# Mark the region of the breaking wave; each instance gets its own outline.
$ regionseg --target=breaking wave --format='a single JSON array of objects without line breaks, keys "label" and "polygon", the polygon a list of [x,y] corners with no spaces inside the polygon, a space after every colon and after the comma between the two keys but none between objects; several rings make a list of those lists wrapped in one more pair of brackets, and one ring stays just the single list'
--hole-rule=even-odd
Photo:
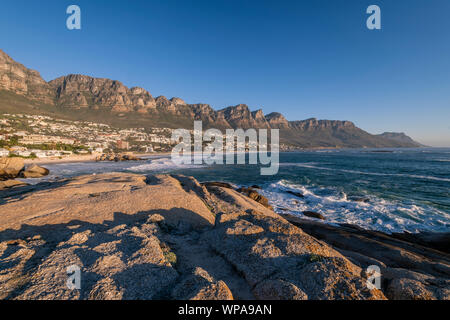
[{"label": "breaking wave", "polygon": [[[396,202],[384,200],[372,195],[365,194],[355,198],[348,196],[343,192],[333,188],[297,185],[283,179],[263,189],[261,193],[268,198],[277,213],[288,213],[310,219],[302,214],[303,211],[314,211],[325,215],[327,223],[345,223],[358,225],[366,229],[377,230],[389,233],[406,231],[410,232],[429,231],[441,232],[448,231],[450,215],[433,207],[419,206],[413,203]],[[302,193],[305,198],[300,198],[285,192],[294,191]]]},{"label": "breaking wave", "polygon": [[195,168],[199,168],[204,165],[188,164],[177,164],[173,162],[170,158],[161,158],[159,159],[151,160],[150,163],[147,163],[127,168],[126,170],[136,172],[150,172],[152,171],[165,172],[178,169]]}]

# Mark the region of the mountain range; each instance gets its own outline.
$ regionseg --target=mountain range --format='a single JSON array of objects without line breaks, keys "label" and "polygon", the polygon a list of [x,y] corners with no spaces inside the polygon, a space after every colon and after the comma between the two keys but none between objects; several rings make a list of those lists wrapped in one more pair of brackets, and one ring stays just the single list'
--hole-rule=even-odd
[{"label": "mountain range", "polygon": [[247,105],[240,104],[215,111],[209,104],[190,104],[177,97],[169,99],[163,96],[154,97],[145,89],[138,87],[127,88],[120,81],[74,74],[63,76],[48,82],[41,77],[38,71],[30,69],[15,61],[0,49],[0,113],[19,113],[40,114],[72,120],[84,120],[105,123],[118,127],[146,127],[193,128],[193,120],[202,120],[204,128],[216,128],[220,129],[233,128],[273,128],[280,129],[280,143],[296,148],[354,148],[419,147],[423,146],[403,133],[388,132],[378,135],[373,135],[359,128],[349,121],[307,119],[296,121],[288,121],[282,114],[274,112],[265,116],[262,110],[251,111]]}]

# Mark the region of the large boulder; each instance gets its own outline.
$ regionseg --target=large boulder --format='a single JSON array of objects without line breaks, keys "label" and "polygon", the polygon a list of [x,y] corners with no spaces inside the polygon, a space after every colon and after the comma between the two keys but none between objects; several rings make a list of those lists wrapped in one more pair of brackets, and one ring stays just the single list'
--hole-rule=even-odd
[{"label": "large boulder", "polygon": [[120,159],[120,161],[138,161],[142,160],[142,159],[136,156],[131,153],[124,153],[126,154],[121,154],[119,155]]},{"label": "large boulder", "polygon": [[39,166],[35,164],[32,164],[32,165],[26,168],[25,170],[21,172],[20,176],[24,178],[39,178],[45,176],[49,174],[49,170],[45,168]]},{"label": "large boulder", "polygon": [[270,216],[254,210],[240,212],[223,213],[217,218],[215,228],[207,232],[206,239],[213,249],[217,252],[241,274],[252,290],[253,295],[258,299],[312,299],[316,300],[329,299],[386,299],[380,290],[370,290],[366,285],[366,280],[362,275],[362,270],[329,246],[308,235],[279,216],[274,215]]},{"label": "large boulder", "polygon": [[326,219],[322,214],[312,211],[303,211],[303,215],[313,218],[314,218],[322,220],[326,220]]},{"label": "large boulder", "polygon": [[13,179],[19,176],[20,172],[23,170],[24,166],[24,160],[21,158],[12,158],[2,157],[4,158],[0,158],[0,181],[3,180]]},{"label": "large boulder", "polygon": [[286,190],[286,193],[293,195],[299,198],[304,198],[304,195],[302,193],[298,192],[296,192],[288,190],[287,192]]},{"label": "large boulder", "polygon": [[[447,254],[383,234],[347,225],[335,226],[297,217],[281,216],[246,195],[225,187],[204,187],[193,178],[176,175],[145,176],[126,173],[109,173],[85,176],[35,186],[33,192],[12,191],[0,204],[0,299],[233,299],[352,299],[450,299],[449,259]],[[67,268],[76,265],[82,273],[82,287],[75,290],[67,288]],[[382,282],[381,290],[371,288],[367,282],[369,274],[366,268],[371,265],[379,265]]]}]

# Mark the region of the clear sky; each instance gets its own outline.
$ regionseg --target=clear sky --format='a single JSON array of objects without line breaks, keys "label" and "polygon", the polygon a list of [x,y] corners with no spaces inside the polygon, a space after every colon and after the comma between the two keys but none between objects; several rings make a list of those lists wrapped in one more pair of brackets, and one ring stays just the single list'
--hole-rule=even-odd
[{"label": "clear sky", "polygon": [[[450,146],[450,0],[310,0],[306,1],[206,0],[153,1],[49,0],[3,0],[0,10],[0,48],[17,61],[39,71],[46,81],[72,72],[119,80],[128,86],[140,86],[150,91],[153,96],[181,97],[189,103],[209,103],[216,109],[241,103],[248,104],[252,110],[262,108],[265,113],[282,112],[290,121],[315,117],[321,119],[350,120],[371,133],[390,131],[403,131],[422,143],[437,146]],[[82,12],[82,30],[69,31],[66,27],[66,8],[73,3],[79,5]],[[381,9],[382,30],[367,30],[366,25],[366,7],[376,3]]]}]

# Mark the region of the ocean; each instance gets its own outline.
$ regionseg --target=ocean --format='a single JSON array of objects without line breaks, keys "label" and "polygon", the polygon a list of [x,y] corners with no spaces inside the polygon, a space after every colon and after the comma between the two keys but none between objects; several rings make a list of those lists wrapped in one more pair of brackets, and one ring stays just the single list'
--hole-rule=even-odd
[{"label": "ocean", "polygon": [[[275,211],[302,216],[302,212],[307,210],[319,212],[327,218],[326,223],[351,223],[367,229],[383,231],[388,233],[405,231],[412,232],[426,231],[443,232],[450,232],[450,148],[422,148],[418,149],[377,149],[327,150],[281,153],[279,172],[273,176],[261,176],[259,165],[175,165],[168,156],[153,156],[141,162],[103,162],[67,163],[47,165],[51,172],[50,176],[40,179],[27,180],[34,183],[44,180],[51,180],[85,174],[120,171],[145,174],[164,173],[172,173],[190,175],[201,181],[226,181],[238,186],[259,185],[262,189],[258,191],[268,198]],[[301,192],[305,198],[299,198],[285,191]]]}]

